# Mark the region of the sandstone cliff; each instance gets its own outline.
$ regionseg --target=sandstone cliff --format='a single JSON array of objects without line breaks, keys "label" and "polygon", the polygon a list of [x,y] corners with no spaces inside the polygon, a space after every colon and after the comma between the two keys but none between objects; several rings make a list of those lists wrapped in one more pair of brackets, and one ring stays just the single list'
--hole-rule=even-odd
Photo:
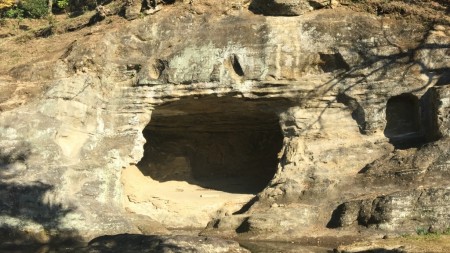
[{"label": "sandstone cliff", "polygon": [[330,5],[317,1],[308,1],[312,8],[292,4],[273,12],[258,7],[262,1],[253,1],[249,12],[245,3],[226,12],[188,11],[182,3],[165,7],[155,14],[131,21],[105,22],[76,32],[28,42],[23,50],[31,50],[35,44],[38,51],[29,61],[21,58],[0,69],[0,214],[1,232],[10,235],[11,231],[44,242],[61,237],[74,237],[88,240],[104,234],[130,233],[167,234],[169,229],[203,229],[202,234],[265,240],[303,240],[408,233],[421,229],[443,232],[450,227],[449,151],[450,119],[450,28],[446,25],[414,19],[395,18],[354,11],[342,4]]}]

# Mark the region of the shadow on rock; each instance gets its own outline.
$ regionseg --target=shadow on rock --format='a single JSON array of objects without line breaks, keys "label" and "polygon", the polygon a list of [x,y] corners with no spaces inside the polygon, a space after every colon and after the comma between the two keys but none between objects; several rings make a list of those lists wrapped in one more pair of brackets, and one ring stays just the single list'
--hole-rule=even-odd
[{"label": "shadow on rock", "polygon": [[57,245],[55,244],[73,245],[77,242],[81,241],[76,231],[69,230],[60,228],[61,219],[72,210],[64,208],[59,204],[53,203],[46,197],[47,193],[53,189],[53,186],[39,182],[35,182],[27,185],[18,183],[0,182],[0,251],[15,252],[33,252],[33,248],[39,248],[43,245]]},{"label": "shadow on rock", "polygon": [[361,251],[351,251],[354,253],[403,253],[407,252],[400,249],[392,249],[376,248],[377,249],[373,249]]},{"label": "shadow on rock", "polygon": [[17,176],[26,171],[27,167],[26,162],[29,157],[31,153],[31,148],[29,143],[23,142],[14,143],[14,147],[8,148],[0,147],[0,177],[3,179],[11,178]]},{"label": "shadow on rock", "polygon": [[179,252],[196,252],[200,253],[205,252],[223,252],[246,253],[250,251],[240,247],[240,246],[237,242],[233,241],[209,237],[202,237],[178,235],[174,236],[155,236],[132,234],[118,234],[120,235],[104,236],[96,238],[89,242],[88,246],[84,252],[89,253],[123,252],[134,253],[134,252],[138,253]]}]

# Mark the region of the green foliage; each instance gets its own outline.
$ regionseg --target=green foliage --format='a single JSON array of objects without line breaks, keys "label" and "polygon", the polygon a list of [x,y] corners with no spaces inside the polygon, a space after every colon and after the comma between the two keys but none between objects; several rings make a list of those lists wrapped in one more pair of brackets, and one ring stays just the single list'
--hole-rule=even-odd
[{"label": "green foliage", "polygon": [[8,18],[12,18],[23,19],[24,15],[24,10],[21,9],[17,7],[12,7],[14,8],[9,9],[5,12],[4,16]]},{"label": "green foliage", "polygon": [[93,0],[68,0],[69,4],[69,8],[71,12],[83,12],[88,9],[94,9],[97,5],[97,1]]},{"label": "green foliage", "polygon": [[444,232],[443,230],[443,234],[446,235],[450,235],[450,227],[448,227]]},{"label": "green foliage", "polygon": [[442,235],[450,235],[450,227],[445,230],[441,233],[442,232],[431,232],[427,229],[421,227],[417,227],[419,228],[416,228],[416,234],[420,236],[424,236],[428,238],[438,238]]},{"label": "green foliage", "polygon": [[417,235],[427,235],[431,232],[427,231],[429,230],[421,227],[417,227],[419,228],[416,228],[416,231]]},{"label": "green foliage", "polygon": [[[50,9],[48,3],[49,4],[48,0],[20,0],[17,5],[9,4],[15,2],[15,0],[0,0],[0,17],[13,18],[43,18],[49,16],[49,14],[56,13],[68,12],[71,13],[71,16],[76,16],[81,14],[89,10],[95,9],[98,5],[103,4],[108,2],[110,0],[53,0],[54,5]],[[49,9],[53,12],[49,13]]]},{"label": "green foliage", "polygon": [[57,3],[58,8],[59,8],[63,10],[67,9],[69,6],[69,0],[58,0]]},{"label": "green foliage", "polygon": [[20,7],[22,9],[25,11],[26,16],[33,18],[40,18],[45,17],[49,14],[48,11],[48,5],[47,0],[25,0],[21,2]]}]

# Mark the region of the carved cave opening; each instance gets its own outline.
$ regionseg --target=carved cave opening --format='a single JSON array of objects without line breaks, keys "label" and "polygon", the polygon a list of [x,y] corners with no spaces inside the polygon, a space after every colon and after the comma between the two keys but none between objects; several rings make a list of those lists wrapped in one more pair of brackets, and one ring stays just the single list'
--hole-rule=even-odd
[{"label": "carved cave opening", "polygon": [[417,97],[411,94],[403,94],[389,98],[386,107],[386,126],[384,132],[385,135],[396,148],[401,149],[409,148],[418,146],[422,144],[426,141],[424,132],[421,126],[421,111],[419,100]]},{"label": "carved cave opening", "polygon": [[231,193],[248,194],[255,194],[261,191],[270,181],[276,172],[278,163],[278,154],[282,147],[283,137],[279,124],[279,120],[274,108],[266,101],[252,101],[229,97],[207,97],[205,98],[186,98],[156,107],[152,114],[150,122],[143,132],[147,142],[144,147],[144,156],[137,166],[142,173],[161,183],[171,181],[184,181],[208,189]]}]

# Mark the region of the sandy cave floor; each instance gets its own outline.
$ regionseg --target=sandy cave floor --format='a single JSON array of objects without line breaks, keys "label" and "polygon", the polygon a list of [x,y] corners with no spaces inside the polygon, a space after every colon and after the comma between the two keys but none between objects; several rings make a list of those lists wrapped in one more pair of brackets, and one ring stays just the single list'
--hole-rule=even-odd
[{"label": "sandy cave floor", "polygon": [[[140,170],[135,166],[130,166],[123,171],[122,180],[125,198],[124,203],[126,209],[130,212],[148,216],[172,228],[191,227],[205,227],[210,220],[215,217],[221,215],[230,215],[240,209],[256,195],[252,194],[246,194],[232,193],[204,188],[197,185],[188,183],[185,181],[173,181],[159,182],[148,176],[144,176]],[[237,183],[237,187],[242,186]]]}]

